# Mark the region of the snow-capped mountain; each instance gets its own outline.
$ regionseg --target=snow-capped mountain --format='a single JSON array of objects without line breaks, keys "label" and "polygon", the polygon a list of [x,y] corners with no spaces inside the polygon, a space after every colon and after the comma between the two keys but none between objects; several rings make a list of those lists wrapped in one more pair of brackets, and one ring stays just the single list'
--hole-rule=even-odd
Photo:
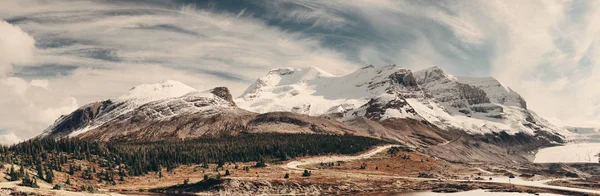
[{"label": "snow-capped mountain", "polygon": [[195,90],[195,89],[177,81],[167,80],[162,82],[154,84],[143,84],[132,88],[125,94],[119,97],[112,99],[90,103],[81,107],[70,114],[59,117],[54,124],[49,127],[42,133],[42,137],[50,134],[59,135],[67,135],[74,136],[101,126],[125,113],[130,112],[140,106],[150,102],[184,95]]},{"label": "snow-capped mountain", "polygon": [[569,135],[568,131],[561,127],[555,126],[537,115],[534,112],[527,109],[526,102],[520,95],[493,78],[489,77],[482,78],[468,77],[457,77],[444,73],[439,67],[434,67],[418,71],[414,74],[419,85],[425,93],[433,97],[433,99],[423,98],[408,99],[409,103],[415,107],[418,113],[432,123],[442,127],[449,127],[458,128],[471,133],[487,133],[504,131],[510,134],[520,133],[525,133],[529,135],[533,135],[538,131],[544,131],[559,134],[564,136]]},{"label": "snow-capped mountain", "polygon": [[471,134],[482,134],[504,132],[511,134],[520,133],[534,135],[540,131],[556,134],[562,137],[571,134],[565,129],[553,125],[527,109],[525,100],[518,94],[493,78],[457,77],[447,74],[439,68],[435,67],[415,72],[393,65],[379,67],[367,66],[347,75],[337,76],[325,72],[315,67],[305,69],[289,68],[281,68],[272,70],[260,78],[235,100],[240,107],[250,111],[261,113],[279,111],[286,111],[316,116],[321,115],[342,114],[341,122],[356,117],[364,117],[378,121],[390,119],[405,119],[424,120],[443,129],[459,129]]},{"label": "snow-capped mountain", "polygon": [[[359,109],[373,98],[375,102],[381,101],[388,102],[403,97],[410,96],[414,93],[420,93],[410,71],[406,69],[400,69],[395,66],[387,66],[383,67],[367,66],[345,76],[335,76],[315,67],[305,69],[291,68],[281,68],[272,70],[249,87],[240,97],[235,99],[236,103],[242,108],[259,113],[279,111],[287,111],[315,116],[320,115],[345,112]],[[387,114],[399,114],[414,115],[409,106],[404,110]],[[392,117],[388,115],[380,118]],[[391,108],[395,110],[400,108]]]},{"label": "snow-capped mountain", "polygon": [[81,134],[81,138],[97,138],[101,140],[105,140],[123,138],[128,140],[135,139],[142,139],[168,137],[185,138],[191,136],[203,135],[222,125],[229,123],[235,124],[238,117],[250,114],[250,112],[240,109],[235,105],[227,88],[223,87],[218,87],[213,89],[205,91],[201,91],[193,90],[181,96],[175,97],[169,97],[145,103],[132,110],[124,112],[107,122],[95,128],[86,128],[87,132],[83,133],[74,132],[71,136],[77,135]]},{"label": "snow-capped mountain", "polygon": [[[116,98],[88,104],[67,115],[62,116],[52,125],[45,130],[41,137],[49,136],[54,137],[68,136],[73,137],[96,137],[104,140],[121,137],[142,138],[163,136],[167,133],[172,134],[172,130],[167,126],[168,122],[179,129],[183,129],[180,117],[191,117],[187,120],[211,119],[215,116],[229,114],[233,116],[250,112],[237,108],[227,88],[219,87],[205,91],[198,91],[178,81],[169,80],[154,84],[143,84],[135,87],[123,95]],[[184,137],[187,133],[179,130],[173,137]],[[202,129],[209,126],[196,128],[195,131],[208,132]],[[226,123],[226,119],[222,119],[219,123]]]}]

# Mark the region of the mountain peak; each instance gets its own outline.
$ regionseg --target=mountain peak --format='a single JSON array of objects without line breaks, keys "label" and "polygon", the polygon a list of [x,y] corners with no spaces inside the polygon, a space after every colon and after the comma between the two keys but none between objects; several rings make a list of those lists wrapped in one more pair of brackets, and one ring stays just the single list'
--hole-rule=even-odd
[{"label": "mountain peak", "polygon": [[415,77],[418,83],[421,84],[434,81],[441,80],[453,80],[457,79],[453,76],[448,74],[442,69],[438,66],[434,66],[429,68],[424,69],[414,72]]},{"label": "mountain peak", "polygon": [[195,89],[182,83],[178,81],[172,80],[165,80],[159,83],[147,84],[143,84],[136,86],[132,88],[125,94],[117,98],[117,100],[125,101],[130,100],[135,100],[141,102],[148,102],[167,98],[174,97],[178,97],[195,90]]},{"label": "mountain peak", "polygon": [[296,76],[296,78],[300,77],[302,79],[311,79],[315,77],[329,77],[333,76],[333,75],[315,66],[310,66],[306,68],[305,68],[283,67],[270,70],[265,76],[273,75],[284,76]]},{"label": "mountain peak", "polygon": [[240,97],[251,98],[258,92],[265,88],[270,87],[294,84],[301,83],[312,80],[320,78],[332,77],[335,76],[321,69],[314,66],[311,66],[307,68],[300,68],[286,67],[276,68],[271,70],[265,75],[257,79],[256,82],[249,86]]}]

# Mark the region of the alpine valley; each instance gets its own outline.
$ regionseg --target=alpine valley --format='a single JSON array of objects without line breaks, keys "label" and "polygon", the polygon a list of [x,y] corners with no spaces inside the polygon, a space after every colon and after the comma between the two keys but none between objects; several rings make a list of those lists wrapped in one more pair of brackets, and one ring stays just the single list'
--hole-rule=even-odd
[{"label": "alpine valley", "polygon": [[[97,193],[155,194],[308,194],[392,194],[417,191],[452,192],[476,189],[533,193],[542,192],[583,195],[598,193],[600,174],[596,161],[569,164],[533,163],[538,149],[578,141],[593,140],[597,129],[557,126],[528,109],[526,100],[509,87],[490,77],[464,77],[449,75],[437,66],[422,70],[409,70],[396,65],[380,66],[369,65],[343,76],[330,74],[316,67],[273,69],[255,81],[239,97],[233,97],[227,87],[198,90],[174,80],[136,86],[121,96],[84,105],[69,114],[61,116],[38,137],[1,150],[16,158],[3,158],[4,162],[35,170],[40,167],[37,177],[52,187],[57,182],[65,182],[64,189],[51,194],[85,190]],[[546,183],[546,179],[567,177],[562,183]],[[45,154],[42,159],[35,159],[39,153]],[[50,182],[46,178],[50,171],[52,175]],[[41,195],[52,192],[34,192]]]}]

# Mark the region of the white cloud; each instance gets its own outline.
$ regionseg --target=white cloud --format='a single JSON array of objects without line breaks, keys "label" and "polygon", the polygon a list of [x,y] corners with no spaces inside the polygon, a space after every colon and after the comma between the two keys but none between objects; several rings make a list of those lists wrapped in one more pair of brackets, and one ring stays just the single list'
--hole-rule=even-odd
[{"label": "white cloud", "polygon": [[[527,99],[531,108],[546,116],[553,118],[559,118],[563,123],[579,126],[600,126],[600,102],[596,101],[600,98],[600,92],[596,86],[600,81],[600,65],[598,59],[598,53],[594,54],[593,48],[600,46],[597,37],[600,33],[597,23],[600,18],[600,3],[593,1],[588,2],[564,1],[528,1],[517,4],[491,5],[505,7],[498,10],[496,21],[506,26],[503,42],[499,48],[493,65],[493,75],[519,92]],[[592,11],[586,12],[574,11],[578,3],[586,3],[585,8]],[[590,61],[589,65],[582,65],[581,60],[587,57]]]},{"label": "white cloud", "polygon": [[45,89],[48,90],[48,85],[49,87],[48,80],[31,80],[30,84],[31,86],[40,87]]},{"label": "white cloud", "polygon": [[18,138],[28,138],[42,130],[49,124],[62,114],[71,111],[77,107],[77,103],[75,99],[71,97],[66,97],[49,90],[48,82],[44,80],[34,80],[30,82],[18,77],[12,77],[7,75],[13,68],[13,64],[28,63],[33,60],[35,46],[35,42],[33,38],[19,28],[4,21],[0,21],[0,89],[3,93],[0,97],[0,129],[4,130],[0,135],[0,144],[12,144],[21,140]]},{"label": "white cloud", "polygon": [[0,112],[0,129],[2,129],[7,133],[14,134],[16,137],[24,139],[34,136],[44,129],[62,114],[68,113],[77,108],[78,104],[74,98],[46,88],[41,87],[16,77],[0,78],[0,88],[3,93],[0,97],[0,107],[3,108]]},{"label": "white cloud", "polygon": [[33,38],[19,28],[8,23],[6,21],[0,20],[0,34],[1,32],[0,41],[0,77],[2,77],[9,72],[12,71],[12,64],[23,63],[28,63],[32,58],[35,40]]},{"label": "white cloud", "polygon": [[23,140],[19,138],[13,133],[0,133],[0,144],[9,145],[17,143]]}]

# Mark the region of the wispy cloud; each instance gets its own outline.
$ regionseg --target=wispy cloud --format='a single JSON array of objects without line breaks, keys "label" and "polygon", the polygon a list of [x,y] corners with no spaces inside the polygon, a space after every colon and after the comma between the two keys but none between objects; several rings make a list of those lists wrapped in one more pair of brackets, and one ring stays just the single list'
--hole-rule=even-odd
[{"label": "wispy cloud", "polygon": [[[600,92],[596,87],[600,79],[600,42],[597,37],[600,33],[600,3],[593,1],[565,0],[501,1],[445,1],[337,0],[321,1],[305,0],[213,2],[191,1],[117,1],[60,0],[56,1],[5,0],[0,3],[0,18],[11,23],[6,25],[20,28],[35,40],[35,44],[23,44],[33,51],[25,57],[0,63],[0,73],[20,84],[19,88],[2,86],[17,92],[43,92],[59,105],[42,104],[13,93],[1,105],[16,109],[26,107],[17,103],[35,107],[15,116],[27,116],[31,113],[43,113],[51,117],[44,117],[37,123],[24,122],[20,125],[0,121],[0,128],[24,138],[34,135],[43,129],[61,112],[65,113],[75,105],[116,96],[137,84],[155,82],[166,79],[176,79],[201,90],[221,85],[231,87],[234,93],[240,93],[251,82],[271,68],[285,66],[317,66],[335,74],[346,73],[363,64],[397,64],[414,69],[438,65],[455,75],[493,76],[522,94],[528,100],[530,108],[547,117],[559,119],[569,124],[597,126],[600,113]],[[31,82],[36,79],[47,80],[47,85],[43,82]],[[0,31],[0,39],[9,31]]]}]

